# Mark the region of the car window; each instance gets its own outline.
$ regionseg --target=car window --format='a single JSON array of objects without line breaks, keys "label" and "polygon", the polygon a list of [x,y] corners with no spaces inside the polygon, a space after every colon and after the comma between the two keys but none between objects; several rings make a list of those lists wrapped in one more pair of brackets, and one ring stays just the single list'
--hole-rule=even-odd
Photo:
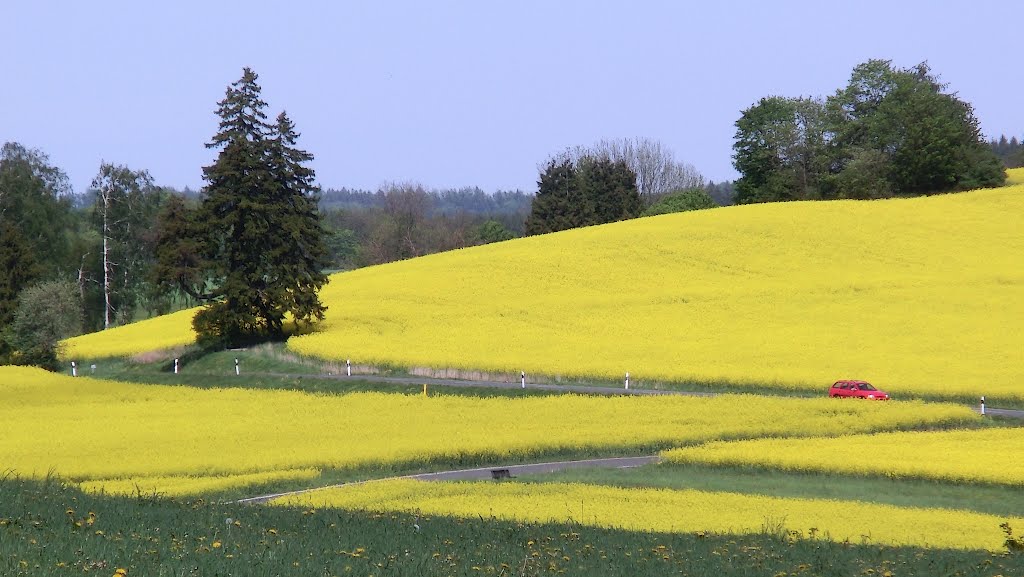
[{"label": "car window", "polygon": [[872,391],[877,390],[871,385],[867,383],[865,383],[861,385],[861,390]]}]

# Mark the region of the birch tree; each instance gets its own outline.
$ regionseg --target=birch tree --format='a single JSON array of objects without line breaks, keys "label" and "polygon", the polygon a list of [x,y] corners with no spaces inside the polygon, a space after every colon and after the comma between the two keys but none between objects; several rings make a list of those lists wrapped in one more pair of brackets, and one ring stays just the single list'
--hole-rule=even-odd
[{"label": "birch tree", "polygon": [[579,146],[568,149],[556,159],[564,159],[576,164],[587,157],[625,163],[636,175],[636,187],[645,206],[650,206],[663,196],[676,191],[705,187],[706,181],[704,177],[693,165],[676,158],[672,150],[659,141],[647,138],[635,138],[604,139],[589,147]]},{"label": "birch tree", "polygon": [[125,166],[103,163],[91,184],[95,197],[94,210],[95,220],[101,236],[101,280],[103,307],[103,329],[109,328],[120,318],[125,320],[130,319],[139,297],[139,287],[145,278],[146,248],[141,236],[152,221],[159,204],[158,192],[148,171],[134,171]]}]

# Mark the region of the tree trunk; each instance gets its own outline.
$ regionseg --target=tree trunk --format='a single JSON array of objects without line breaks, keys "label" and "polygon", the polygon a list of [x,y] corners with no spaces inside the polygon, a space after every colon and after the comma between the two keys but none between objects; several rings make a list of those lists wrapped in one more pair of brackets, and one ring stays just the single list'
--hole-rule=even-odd
[{"label": "tree trunk", "polygon": [[109,226],[108,222],[110,203],[110,198],[109,194],[105,194],[103,198],[103,237],[102,262],[104,279],[103,283],[104,301],[104,330],[110,327],[110,313],[111,309],[110,292],[110,276],[109,253]]}]

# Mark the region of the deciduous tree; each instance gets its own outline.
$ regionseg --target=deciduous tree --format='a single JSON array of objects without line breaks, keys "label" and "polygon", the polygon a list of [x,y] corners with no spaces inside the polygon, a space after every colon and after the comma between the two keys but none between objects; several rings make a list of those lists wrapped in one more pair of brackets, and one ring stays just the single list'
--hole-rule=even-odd
[{"label": "deciduous tree", "polygon": [[60,341],[80,333],[82,326],[82,310],[77,287],[72,281],[48,281],[23,290],[19,298],[19,303],[12,322],[6,334],[6,339],[14,349],[13,361],[17,364],[35,365],[50,369],[56,369]]},{"label": "deciduous tree", "polygon": [[42,268],[42,274],[48,277],[56,275],[59,270],[70,268],[68,231],[72,229],[71,222],[71,187],[65,173],[51,164],[47,155],[41,151],[27,148],[17,142],[7,142],[0,150],[0,222],[12,223],[19,228],[20,235],[33,254],[35,260]]},{"label": "deciduous tree", "polygon": [[160,194],[147,170],[135,171],[125,166],[103,163],[90,186],[95,193],[94,218],[102,243],[100,248],[103,307],[103,329],[109,328],[115,321],[127,322],[132,319],[135,308],[142,299],[146,271],[152,260],[144,237],[151,226],[159,209]]},{"label": "deciduous tree", "polygon": [[699,187],[705,185],[705,179],[693,165],[676,159],[674,152],[658,140],[636,137],[638,138],[604,139],[589,147],[575,147],[564,151],[563,156],[578,165],[585,158],[598,158],[624,162],[635,174],[635,185],[645,207],[654,203],[662,196],[675,191]]},{"label": "deciduous tree", "polygon": [[735,183],[736,203],[767,202],[820,198],[821,167],[828,162],[823,160],[825,135],[819,101],[776,97],[761,98],[757,104],[744,111],[736,123],[737,131],[733,157],[734,165],[742,176]]},{"label": "deciduous tree", "polygon": [[694,188],[673,193],[663,197],[653,205],[644,211],[643,216],[648,216],[713,208],[718,206],[704,188]]},{"label": "deciduous tree", "polygon": [[[897,69],[887,60],[871,60],[856,67],[847,86],[828,99],[828,106],[836,134],[837,170],[843,170],[857,158],[864,159],[864,151],[880,152],[888,162],[882,163],[876,153],[870,162],[883,172],[871,179],[885,178],[893,194],[924,194],[998,185],[1005,181],[998,159],[982,139],[978,121],[970,104],[961,100],[933,75],[926,62],[909,69]],[[865,162],[857,168],[863,170]]]}]

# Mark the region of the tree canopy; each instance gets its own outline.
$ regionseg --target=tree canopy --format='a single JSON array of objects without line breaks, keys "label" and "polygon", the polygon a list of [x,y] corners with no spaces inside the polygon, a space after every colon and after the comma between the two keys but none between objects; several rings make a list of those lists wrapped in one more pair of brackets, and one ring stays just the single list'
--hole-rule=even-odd
[{"label": "tree canopy", "polygon": [[643,212],[643,216],[649,216],[714,208],[718,206],[707,191],[703,188],[693,188],[676,192],[663,197]]},{"label": "tree canopy", "polygon": [[60,341],[78,334],[82,331],[82,311],[78,288],[73,282],[62,280],[44,282],[25,289],[19,296],[18,305],[11,323],[6,329],[5,339],[13,346],[12,360],[16,364],[33,365],[51,369],[56,369]]},{"label": "tree canopy", "polygon": [[17,142],[6,142],[0,150],[0,220],[17,224],[22,239],[27,245],[37,263],[42,267],[44,274],[52,275],[69,266],[69,243],[66,231],[71,228],[71,187],[66,173],[51,164],[47,155],[41,151],[27,148]]},{"label": "tree canopy", "polygon": [[888,60],[871,60],[854,68],[847,86],[826,99],[767,97],[743,112],[738,121],[733,159],[741,177],[736,183],[736,198],[739,203],[830,198],[876,198],[897,195],[917,195],[1000,185],[1005,179],[1000,161],[983,140],[972,106],[947,90],[924,62],[910,69],[895,69]]},{"label": "tree canopy", "polygon": [[638,217],[642,209],[642,203],[636,185],[636,175],[623,160],[616,161],[603,157],[584,156],[574,161],[566,155],[550,159],[538,182],[538,190],[526,223],[526,234],[540,234]]}]

